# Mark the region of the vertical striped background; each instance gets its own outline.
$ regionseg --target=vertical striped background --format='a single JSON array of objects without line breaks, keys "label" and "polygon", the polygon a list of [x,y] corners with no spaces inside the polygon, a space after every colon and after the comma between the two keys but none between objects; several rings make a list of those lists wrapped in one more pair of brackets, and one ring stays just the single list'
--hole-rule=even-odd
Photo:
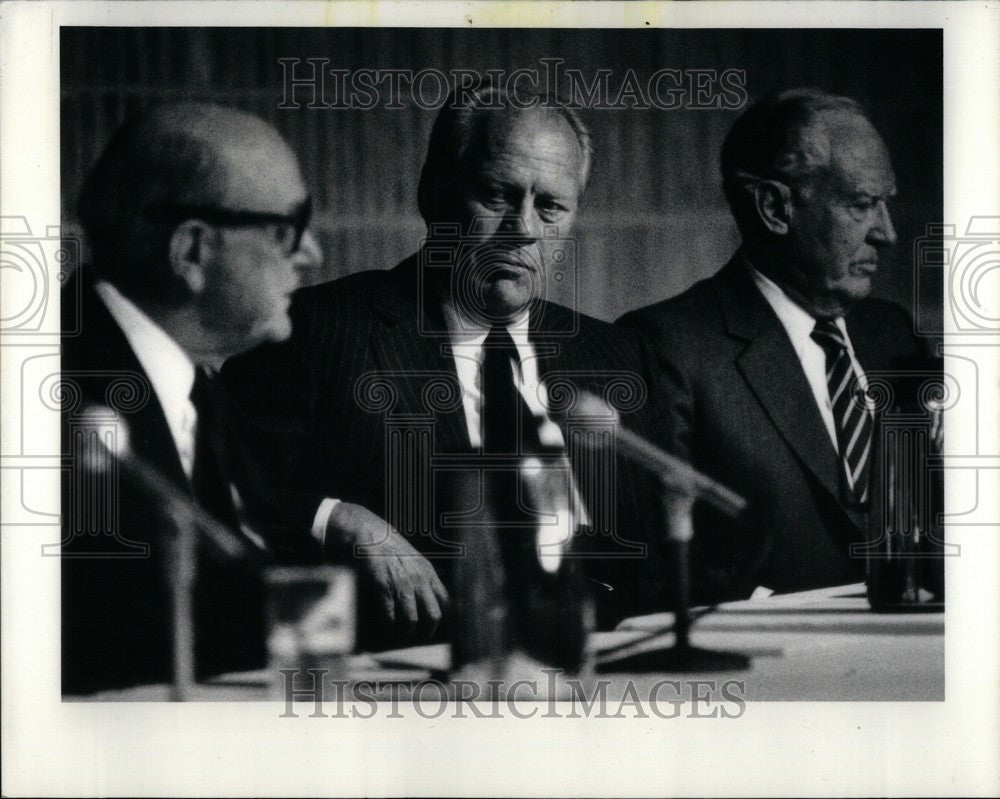
[{"label": "vertical striped background", "polygon": [[[280,57],[327,58],[331,69],[542,69],[540,58],[554,57],[592,77],[597,69],[612,69],[611,87],[617,87],[630,67],[642,79],[659,69],[745,69],[751,99],[781,88],[810,85],[852,95],[869,108],[893,155],[901,194],[894,215],[900,242],[879,273],[876,292],[924,314],[940,314],[941,290],[924,279],[916,292],[913,242],[927,223],[942,221],[942,72],[940,31],[593,30],[61,28],[63,224],[74,226],[73,206],[81,181],[112,129],[131,111],[165,98],[208,98],[238,105],[272,120],[297,150],[318,205],[316,226],[326,257],[314,283],[363,269],[390,267],[415,249],[423,232],[415,201],[416,184],[433,115],[406,98],[404,110],[278,109],[284,90]],[[738,112],[722,110],[591,110],[584,112],[593,134],[597,156],[575,233],[578,253],[575,299],[568,280],[552,288],[551,296],[604,320],[680,291],[724,264],[738,240],[721,193],[717,157],[721,141]]]}]

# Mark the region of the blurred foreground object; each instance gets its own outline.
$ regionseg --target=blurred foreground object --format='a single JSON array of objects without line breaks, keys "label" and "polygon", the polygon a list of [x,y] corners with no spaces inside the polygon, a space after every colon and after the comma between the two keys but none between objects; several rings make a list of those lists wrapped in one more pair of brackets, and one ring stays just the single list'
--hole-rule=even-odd
[{"label": "blurred foreground object", "polygon": [[[153,546],[161,546],[165,554],[164,563],[169,580],[172,656],[172,700],[185,701],[191,698],[197,679],[196,654],[198,633],[195,595],[198,576],[199,548],[204,543],[212,557],[234,570],[251,570],[261,562],[263,552],[253,547],[252,541],[236,534],[220,523],[150,464],[130,450],[128,426],[108,407],[93,404],[81,410],[73,423],[74,457],[73,474],[92,474],[94,478],[111,474],[130,483],[168,520],[172,528],[162,541],[152,541]],[[82,484],[93,485],[89,478]]]},{"label": "blurred foreground object", "polygon": [[943,416],[945,408],[953,402],[940,357],[901,360],[896,369],[871,381],[870,390],[880,408],[880,433],[876,445],[881,451],[873,481],[876,506],[872,511],[867,542],[853,548],[852,555],[866,558],[868,599],[873,610],[898,612],[908,610],[941,611],[944,606],[944,559],[948,549],[944,540],[944,491]]},{"label": "blurred foreground object", "polygon": [[[504,462],[484,455],[478,467],[470,465],[449,475],[453,495],[462,499],[460,507],[477,509],[457,520],[459,550],[451,573],[452,672],[464,679],[500,679],[512,669],[512,663],[537,663],[538,669],[549,665],[576,674],[583,665],[587,637],[593,626],[593,612],[577,555],[577,516],[571,512],[571,468],[561,448],[540,448]],[[538,424],[544,420],[528,418],[524,424]]]},{"label": "blurred foreground object", "polygon": [[348,658],[354,650],[356,638],[356,594],[355,575],[349,568],[324,566],[270,567],[265,571],[268,629],[267,645],[274,700],[284,699],[286,694],[285,670],[304,675],[309,669],[325,670],[324,679],[346,680]]}]

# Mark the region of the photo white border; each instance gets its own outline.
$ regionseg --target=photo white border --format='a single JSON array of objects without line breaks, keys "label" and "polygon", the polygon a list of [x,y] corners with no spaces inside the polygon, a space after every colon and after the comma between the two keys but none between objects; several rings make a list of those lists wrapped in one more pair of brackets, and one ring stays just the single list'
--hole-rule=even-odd
[{"label": "photo white border", "polygon": [[[1000,787],[1000,499],[996,490],[981,498],[970,527],[948,529],[949,542],[962,544],[962,556],[947,563],[946,703],[752,703],[739,720],[637,719],[424,720],[412,713],[404,719],[282,719],[280,704],[92,704],[59,702],[59,559],[39,557],[38,531],[6,526],[1,537],[3,795],[396,795],[485,794],[990,795]],[[0,211],[46,225],[59,223],[59,25],[160,26],[340,26],[541,27],[944,28],[945,220],[961,227],[974,215],[1000,216],[1000,4],[954,2],[609,3],[304,2],[5,2],[0,8]],[[979,413],[982,464],[1000,464],[998,339],[975,337],[981,391],[987,392]],[[22,421],[15,408],[17,342],[5,337],[0,355],[3,372],[2,442],[20,435]],[[58,430],[32,428],[26,415],[23,428],[40,445],[58,453]],[[969,418],[947,418],[948,442],[964,440]],[[49,508],[58,495],[58,474],[54,472],[46,493],[29,500]],[[4,309],[16,308],[17,298],[0,294]]]}]

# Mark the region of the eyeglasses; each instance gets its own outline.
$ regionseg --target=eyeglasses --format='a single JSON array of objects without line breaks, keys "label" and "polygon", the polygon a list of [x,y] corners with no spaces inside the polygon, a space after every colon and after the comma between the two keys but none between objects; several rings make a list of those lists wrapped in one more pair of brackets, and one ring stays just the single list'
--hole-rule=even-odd
[{"label": "eyeglasses", "polygon": [[308,225],[312,214],[312,197],[307,197],[293,212],[286,214],[227,209],[215,207],[171,202],[167,201],[152,203],[145,209],[145,217],[150,221],[178,223],[190,219],[199,219],[210,224],[229,227],[250,227],[272,225],[277,225],[275,240],[287,258],[299,250],[304,232]]}]

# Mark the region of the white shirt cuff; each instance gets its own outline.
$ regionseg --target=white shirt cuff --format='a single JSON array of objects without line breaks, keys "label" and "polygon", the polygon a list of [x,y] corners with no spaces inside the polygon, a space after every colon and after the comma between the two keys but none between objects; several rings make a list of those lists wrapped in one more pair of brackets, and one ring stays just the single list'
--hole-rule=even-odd
[{"label": "white shirt cuff", "polygon": [[331,498],[324,498],[320,504],[314,517],[311,530],[313,535],[324,548],[327,527],[330,516],[332,512],[342,500]]}]

